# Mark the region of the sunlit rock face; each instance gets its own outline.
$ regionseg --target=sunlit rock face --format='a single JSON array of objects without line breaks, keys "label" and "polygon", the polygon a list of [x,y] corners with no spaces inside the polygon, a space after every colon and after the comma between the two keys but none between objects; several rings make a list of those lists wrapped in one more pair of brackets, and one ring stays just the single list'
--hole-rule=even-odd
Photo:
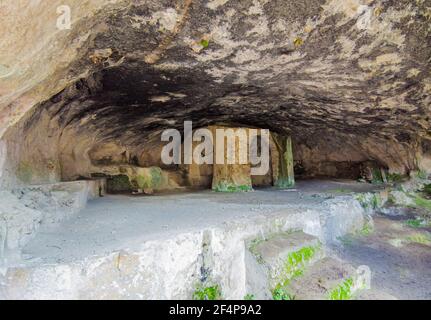
[{"label": "sunlit rock face", "polygon": [[[292,135],[295,162],[301,164],[308,176],[339,176],[348,163],[355,163],[349,172],[359,170],[359,164],[365,161],[374,161],[391,172],[407,173],[418,169],[431,172],[430,149],[430,60],[431,54],[430,5],[428,1],[307,0],[289,1],[276,0],[144,1],[69,1],[72,18],[72,29],[59,31],[56,25],[59,15],[56,10],[64,1],[9,1],[0,3],[2,37],[0,46],[0,134],[2,138],[0,162],[2,185],[7,186],[23,181],[30,183],[75,179],[81,171],[86,173],[98,146],[114,142],[127,154],[140,154],[136,162],[150,158],[159,146],[158,134],[165,128],[182,128],[184,120],[192,120],[195,128],[217,124],[263,128]],[[112,147],[114,159],[118,150]],[[67,171],[70,166],[74,168],[73,174]]]}]

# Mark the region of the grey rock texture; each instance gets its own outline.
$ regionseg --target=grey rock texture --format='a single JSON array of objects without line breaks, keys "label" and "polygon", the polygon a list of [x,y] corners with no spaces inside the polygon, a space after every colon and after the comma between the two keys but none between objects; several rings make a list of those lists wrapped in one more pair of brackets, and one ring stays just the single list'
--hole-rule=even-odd
[{"label": "grey rock texture", "polygon": [[[73,21],[71,30],[58,30],[55,26],[57,1],[25,7],[19,2],[0,4],[5,19],[0,26],[6,30],[0,53],[2,64],[0,79],[0,128],[2,133],[19,121],[28,110],[32,110],[26,119],[27,127],[36,127],[43,117],[50,119],[57,131],[81,141],[87,139],[90,146],[115,139],[132,149],[150,141],[159,131],[168,127],[182,128],[183,120],[193,120],[196,127],[222,123],[261,127],[280,132],[291,132],[301,160],[307,160],[310,154],[317,153],[324,159],[337,162],[376,160],[393,172],[407,173],[413,170],[429,170],[431,166],[430,155],[430,3],[424,0],[385,1],[381,0],[233,1],[185,1],[72,1],[70,5]],[[73,138],[64,138],[67,145]],[[37,25],[29,27],[37,19]]]}]

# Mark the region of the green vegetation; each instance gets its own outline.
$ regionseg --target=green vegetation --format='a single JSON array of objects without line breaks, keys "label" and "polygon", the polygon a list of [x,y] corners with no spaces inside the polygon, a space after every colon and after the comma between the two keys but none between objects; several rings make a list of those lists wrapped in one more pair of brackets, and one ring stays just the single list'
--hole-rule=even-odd
[{"label": "green vegetation", "polygon": [[279,160],[278,177],[276,178],[275,185],[277,188],[286,189],[294,187],[295,183],[294,174],[294,164],[292,148],[292,141],[291,137],[284,136],[273,133],[272,136],[278,152],[279,154]]},{"label": "green vegetation", "polygon": [[431,235],[428,233],[416,233],[404,238],[399,238],[391,239],[388,241],[392,246],[397,247],[401,247],[408,243],[412,244],[413,243],[421,244],[429,246],[431,245]]},{"label": "green vegetation", "polygon": [[422,190],[422,192],[423,192],[425,196],[430,197],[431,197],[431,184],[425,184]]},{"label": "green vegetation", "polygon": [[206,39],[202,39],[199,43],[203,48],[208,48],[209,44],[209,40]]},{"label": "green vegetation", "polygon": [[382,200],[379,194],[371,194],[373,195],[365,194],[360,194],[356,196],[356,198],[364,209],[372,209],[374,210],[379,208],[382,204]]},{"label": "green vegetation", "polygon": [[139,188],[142,189],[151,188],[152,182],[152,180],[150,176],[140,175],[139,174],[136,178],[136,182]]},{"label": "green vegetation", "polygon": [[373,226],[371,222],[372,221],[369,221],[365,222],[362,228],[359,233],[362,236],[369,236],[373,231]]},{"label": "green vegetation", "polygon": [[428,179],[427,178],[427,173],[425,171],[421,170],[420,169],[417,173],[417,178],[421,179],[422,180]]},{"label": "green vegetation", "polygon": [[417,207],[423,208],[429,211],[431,211],[431,200],[426,199],[418,195],[416,195],[414,199],[414,202]]},{"label": "green vegetation", "polygon": [[422,228],[431,227],[431,221],[427,218],[428,219],[421,218],[418,218],[414,219],[410,219],[406,221],[406,225],[411,227],[414,228]]},{"label": "green vegetation", "polygon": [[382,201],[379,195],[375,194],[374,194],[371,199],[371,207],[374,209],[376,209],[380,207],[382,203]]},{"label": "green vegetation", "polygon": [[329,299],[332,300],[349,300],[351,299],[353,294],[352,289],[354,282],[352,278],[348,278],[342,283],[330,292]]},{"label": "green vegetation", "polygon": [[388,205],[392,205],[392,206],[396,205],[396,201],[397,202],[395,197],[391,192],[388,196],[386,204]]},{"label": "green vegetation", "polygon": [[423,226],[423,220],[417,219],[410,219],[406,221],[406,224],[411,227],[414,228],[419,228]]},{"label": "green vegetation", "polygon": [[427,245],[431,245],[431,236],[428,234],[417,233],[415,234],[410,236],[406,238],[407,241],[411,243],[415,243]]},{"label": "green vegetation", "polygon": [[372,171],[372,183],[375,184],[380,184],[384,182],[383,176],[380,168],[373,168]]},{"label": "green vegetation", "polygon": [[282,189],[286,189],[293,188],[295,184],[295,182],[290,179],[286,178],[281,178],[277,180],[275,184],[276,187]]},{"label": "green vegetation", "polygon": [[129,192],[132,190],[132,186],[127,175],[116,175],[118,176],[113,176],[107,179],[107,187],[108,191],[113,193],[120,192]]},{"label": "green vegetation", "polygon": [[295,46],[298,47],[302,45],[303,43],[303,39],[299,37],[298,37],[293,40],[295,41],[293,41]]},{"label": "green vegetation", "polygon": [[151,167],[150,170],[151,178],[152,182],[152,186],[156,188],[161,186],[162,184],[162,169],[158,167]]},{"label": "green vegetation", "polygon": [[255,296],[252,294],[247,294],[244,296],[244,300],[250,300],[248,301],[255,300]]},{"label": "green vegetation", "polygon": [[403,176],[401,174],[393,173],[389,173],[387,176],[388,182],[396,183],[404,181],[403,180]]},{"label": "green vegetation", "polygon": [[285,261],[284,266],[285,275],[289,280],[293,278],[302,274],[306,263],[312,259],[319,248],[319,246],[314,247],[310,246],[308,247],[304,247],[297,251],[289,254]]},{"label": "green vegetation", "polygon": [[295,296],[294,296],[290,294],[283,288],[277,288],[272,291],[273,299],[274,300],[295,300]]},{"label": "green vegetation", "polygon": [[369,208],[368,207],[368,202],[365,194],[359,194],[356,196],[356,200],[358,200],[361,206],[365,209]]},{"label": "green vegetation", "polygon": [[258,238],[253,240],[252,240],[249,246],[249,250],[255,257],[258,263],[263,264],[264,262],[262,256],[258,253],[257,248],[258,245],[265,241],[266,240],[262,238]]},{"label": "green vegetation", "polygon": [[318,250],[320,250],[320,245],[312,246],[304,247],[297,251],[290,253],[287,257],[284,262],[283,270],[278,283],[272,291],[274,300],[292,300],[295,298],[289,294],[286,289],[287,286],[291,280],[302,275],[306,267],[306,263],[310,261],[315,255]]},{"label": "green vegetation", "polygon": [[230,193],[241,192],[248,192],[253,190],[251,186],[249,185],[236,185],[222,181],[212,189],[216,192],[226,192]]},{"label": "green vegetation", "polygon": [[213,285],[215,286],[202,287],[198,287],[193,294],[193,300],[220,300],[222,295],[218,285]]},{"label": "green vegetation", "polygon": [[151,167],[148,175],[147,173],[143,174],[137,175],[135,179],[137,184],[138,188],[143,189],[157,189],[161,187],[163,183],[163,173],[161,168],[157,167]]}]

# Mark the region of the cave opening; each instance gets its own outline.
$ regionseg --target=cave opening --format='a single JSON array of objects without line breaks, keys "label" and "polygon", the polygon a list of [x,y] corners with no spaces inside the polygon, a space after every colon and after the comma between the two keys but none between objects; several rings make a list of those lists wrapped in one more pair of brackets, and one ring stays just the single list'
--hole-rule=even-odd
[{"label": "cave opening", "polygon": [[[370,145],[364,145],[362,136],[313,123],[308,126],[301,125],[302,121],[290,121],[290,125],[280,128],[279,122],[294,115],[283,113],[269,117],[265,111],[241,108],[241,98],[256,95],[256,89],[238,87],[223,93],[229,97],[229,107],[223,103],[209,102],[212,95],[202,88],[199,74],[184,75],[173,72],[161,72],[151,68],[142,69],[132,63],[132,66],[107,69],[75,82],[63,91],[37,106],[5,134],[5,140],[8,147],[9,166],[5,171],[11,183],[36,184],[83,180],[106,180],[101,188],[109,193],[150,193],[176,190],[219,189],[218,183],[224,184],[223,188],[251,189],[255,187],[293,187],[295,179],[340,179],[361,180],[369,182],[387,182],[389,173],[388,156],[369,151]],[[265,174],[251,175],[250,171],[255,165],[245,162],[216,169],[214,164],[165,164],[160,157],[166,144],[161,137],[164,130],[178,130],[184,140],[184,124],[187,120],[193,123],[194,131],[205,128],[214,131],[218,128],[249,131],[266,128],[270,134],[268,145],[269,164]],[[257,135],[257,147],[261,149],[261,136]],[[181,145],[181,158],[184,158],[184,141]],[[199,142],[193,140],[192,153]],[[406,173],[407,167],[401,163],[402,173]],[[380,141],[374,140],[377,147]]]},{"label": "cave opening", "polygon": [[[393,0],[382,1],[356,0],[216,0],[82,1],[70,0],[61,5],[55,1],[0,1],[0,119],[0,299],[181,299],[202,298],[276,300],[308,299],[429,298],[430,276],[431,176],[431,103],[429,1]],[[374,275],[371,291],[354,284],[357,275]]]}]

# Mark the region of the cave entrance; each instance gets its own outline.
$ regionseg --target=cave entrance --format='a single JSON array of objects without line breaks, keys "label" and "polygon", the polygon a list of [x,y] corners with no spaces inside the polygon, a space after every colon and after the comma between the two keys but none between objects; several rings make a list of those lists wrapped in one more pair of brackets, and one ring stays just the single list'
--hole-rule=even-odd
[{"label": "cave entrance", "polygon": [[[245,191],[260,187],[292,188],[295,184],[295,175],[298,179],[319,178],[340,178],[357,180],[365,176],[368,181],[385,180],[386,167],[381,162],[373,161],[381,155],[368,150],[373,143],[363,144],[360,136],[331,131],[326,128],[300,125],[286,118],[270,116],[260,107],[249,109],[236,107],[235,103],[246,97],[252,97],[257,94],[254,88],[232,88],[247,92],[242,95],[227,92],[223,103],[208,96],[208,92],[201,92],[201,73],[183,75],[169,71],[161,71],[147,66],[133,65],[103,70],[76,82],[48,100],[38,105],[5,134],[4,142],[7,146],[6,168],[3,178],[7,185],[39,184],[88,180],[104,181],[100,195],[106,190],[112,193],[151,193],[169,191],[211,189],[218,191]],[[268,169],[262,174],[257,175],[252,173],[260,164],[249,162],[238,164],[165,164],[160,157],[167,142],[162,141],[161,136],[166,129],[178,130],[184,139],[184,125],[185,121],[191,121],[195,130],[203,129],[212,130],[220,128],[249,131],[262,128],[270,130]],[[258,134],[256,146],[261,147],[261,138]],[[213,149],[205,152],[217,156],[217,152]],[[199,146],[199,141],[193,141],[193,147]],[[218,95],[224,93],[213,89]]]}]

